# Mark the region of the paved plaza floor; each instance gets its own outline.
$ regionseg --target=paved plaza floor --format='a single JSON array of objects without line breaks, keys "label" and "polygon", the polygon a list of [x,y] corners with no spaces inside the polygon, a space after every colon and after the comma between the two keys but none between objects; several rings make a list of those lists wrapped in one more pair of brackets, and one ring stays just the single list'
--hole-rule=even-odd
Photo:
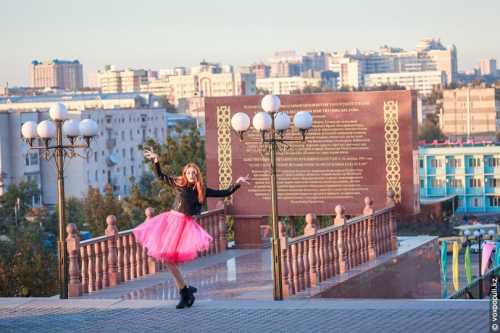
[{"label": "paved plaza floor", "polygon": [[[393,299],[312,299],[297,297],[283,301],[272,301],[272,281],[270,249],[259,250],[229,250],[217,255],[202,258],[182,266],[187,282],[199,288],[195,305],[189,309],[175,310],[178,292],[168,272],[148,276],[90,294],[77,299],[63,300],[56,298],[0,298],[0,332],[200,332],[308,332],[468,332],[488,332],[489,320],[489,300]],[[378,264],[391,258],[379,257]],[[366,264],[368,269],[376,262]]]},{"label": "paved plaza floor", "polygon": [[175,301],[152,300],[90,299],[63,300],[53,299],[10,299],[0,299],[0,332],[125,332],[309,332],[452,332],[488,332],[488,301],[484,300],[469,301],[439,300],[322,300],[266,301],[199,301],[190,309],[175,310]]}]

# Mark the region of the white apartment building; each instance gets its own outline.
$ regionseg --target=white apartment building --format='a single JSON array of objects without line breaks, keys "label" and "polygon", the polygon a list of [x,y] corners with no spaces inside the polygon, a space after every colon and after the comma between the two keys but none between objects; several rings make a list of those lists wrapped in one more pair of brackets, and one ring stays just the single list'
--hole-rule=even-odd
[{"label": "white apartment building", "polygon": [[0,97],[0,111],[7,111],[11,110],[26,111],[49,109],[51,105],[57,102],[61,102],[70,110],[101,109],[126,108],[139,108],[148,105],[152,105],[156,103],[157,98],[149,93],[106,94],[60,94],[37,96],[14,96]]},{"label": "white apartment building", "polygon": [[98,76],[99,86],[103,93],[116,93],[139,92],[141,84],[144,84],[148,82],[148,71],[142,69],[136,70],[131,69],[121,70],[116,69],[114,66],[106,66],[103,71],[98,71]]},{"label": "white apartment building", "polygon": [[271,78],[257,79],[257,88],[262,89],[268,91],[273,94],[280,95],[285,95],[289,94],[293,91],[298,90],[302,90],[307,87],[316,87],[334,90],[337,84],[335,80],[326,81],[319,78],[293,77],[269,77]]},{"label": "white apartment building", "polygon": [[494,77],[498,76],[497,75],[497,63],[496,59],[482,59],[480,62],[480,74],[484,76],[485,75],[490,75]]},{"label": "white apartment building", "polygon": [[365,86],[370,87],[374,87],[386,85],[396,85],[405,87],[406,89],[417,90],[422,95],[430,95],[434,89],[445,86],[447,82],[445,73],[441,71],[427,71],[425,72],[410,72],[388,73],[367,74],[364,78]]},{"label": "white apartment building", "polygon": [[[85,195],[89,186],[97,187],[102,191],[107,183],[112,185],[116,195],[123,197],[127,196],[131,187],[148,169],[143,162],[142,153],[137,147],[150,138],[163,143],[168,135],[167,113],[165,109],[147,105],[142,106],[122,108],[118,107],[105,109],[69,109],[70,118],[79,120],[89,118],[95,120],[99,127],[99,134],[91,141],[91,148],[87,150],[82,149],[78,150],[85,158],[75,158],[66,161],[65,170],[65,184],[67,197],[73,196],[79,198]],[[22,140],[20,130],[23,123],[27,121],[39,122],[48,118],[48,107],[34,111],[21,109],[16,111],[15,105],[11,105],[11,110],[0,112],[0,194],[7,189],[9,184],[27,180],[33,180],[38,184],[42,193],[41,198],[33,198],[34,203],[50,205],[55,205],[57,199],[56,182],[56,171],[53,161],[45,161],[39,156],[38,152],[29,150],[27,144]]]}]

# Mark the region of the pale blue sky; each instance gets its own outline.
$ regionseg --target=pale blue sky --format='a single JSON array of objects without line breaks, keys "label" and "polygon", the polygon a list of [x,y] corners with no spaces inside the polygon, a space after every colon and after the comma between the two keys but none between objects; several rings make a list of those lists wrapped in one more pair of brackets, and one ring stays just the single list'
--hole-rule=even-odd
[{"label": "pale blue sky", "polygon": [[32,59],[79,59],[83,64],[85,73],[99,69],[105,64],[114,64],[119,67],[148,68],[158,69],[184,65],[189,66],[195,65],[204,58],[209,61],[238,65],[248,64],[269,58],[274,51],[293,49],[301,52],[315,50],[375,49],[384,44],[413,49],[421,37],[439,36],[445,45],[457,44],[460,69],[469,69],[477,65],[480,59],[494,57],[500,61],[500,0],[494,0],[353,0],[340,1],[332,0],[256,0],[250,1],[228,0],[141,0],[0,0],[0,87],[7,81],[12,85],[26,85],[29,81],[29,65]]}]

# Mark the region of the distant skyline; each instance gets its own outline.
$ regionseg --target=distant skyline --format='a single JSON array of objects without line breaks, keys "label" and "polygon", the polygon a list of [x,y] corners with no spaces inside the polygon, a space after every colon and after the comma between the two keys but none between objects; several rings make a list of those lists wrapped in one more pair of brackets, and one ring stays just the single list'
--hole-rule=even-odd
[{"label": "distant skyline", "polygon": [[438,36],[445,46],[457,45],[459,71],[478,67],[481,59],[494,58],[500,61],[500,1],[490,0],[423,0],[412,3],[393,0],[380,1],[360,0],[343,1],[313,0],[304,1],[284,0],[269,1],[255,0],[248,2],[229,0],[196,1],[192,0],[176,1],[149,0],[140,2],[129,0],[93,0],[79,1],[67,0],[25,1],[3,0],[0,6],[0,26],[3,30],[0,51],[0,87],[8,81],[10,86],[29,85],[29,67],[32,60],[78,59],[83,65],[85,79],[106,64],[113,64],[120,68],[135,68],[156,69],[197,65],[202,59],[238,66],[266,60],[277,50],[295,50],[300,53],[311,51],[341,51],[353,49],[376,50],[383,44],[413,50],[421,38]]}]

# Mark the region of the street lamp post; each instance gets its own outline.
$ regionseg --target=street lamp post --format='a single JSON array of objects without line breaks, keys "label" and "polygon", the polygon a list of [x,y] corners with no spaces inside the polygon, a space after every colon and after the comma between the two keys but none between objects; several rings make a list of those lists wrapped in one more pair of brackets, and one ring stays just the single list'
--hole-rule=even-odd
[{"label": "street lamp post", "polygon": [[[64,232],[65,210],[64,177],[64,158],[73,158],[77,156],[84,157],[76,152],[75,149],[80,148],[89,148],[91,139],[97,135],[98,126],[96,122],[90,119],[86,119],[81,121],[68,119],[68,112],[64,104],[60,103],[53,104],[49,111],[50,118],[54,121],[46,120],[42,121],[38,125],[33,121],[29,121],[23,124],[21,131],[24,138],[30,147],[30,149],[40,150],[44,159],[49,160],[54,158],[57,171],[58,213],[58,230],[59,234],[58,247],[58,271],[59,293],[61,299],[68,299],[67,286],[67,266],[65,241]],[[34,146],[35,139],[40,139],[43,144],[38,146]],[[81,138],[85,141],[81,145],[77,142]],[[52,139],[55,139],[55,145],[51,145]],[[64,136],[66,136],[68,142],[64,143]]]},{"label": "street lamp post", "polygon": [[[312,126],[312,117],[309,112],[299,111],[294,117],[294,123],[300,132],[302,137],[301,139],[284,139],[285,132],[290,126],[290,117],[284,112],[279,112],[280,106],[280,100],[278,96],[272,95],[266,95],[261,102],[262,111],[254,115],[252,122],[254,128],[260,132],[261,142],[269,145],[270,151],[271,188],[272,218],[272,229],[273,239],[272,246],[273,268],[273,279],[274,283],[273,294],[274,300],[283,300],[282,282],[281,251],[279,236],[278,221],[279,217],[278,206],[277,173],[276,156],[278,145],[293,141],[305,141],[305,136],[307,132]],[[246,113],[240,112],[232,116],[231,123],[233,128],[238,134],[241,140],[243,140],[243,136],[250,126],[250,119]]]}]

